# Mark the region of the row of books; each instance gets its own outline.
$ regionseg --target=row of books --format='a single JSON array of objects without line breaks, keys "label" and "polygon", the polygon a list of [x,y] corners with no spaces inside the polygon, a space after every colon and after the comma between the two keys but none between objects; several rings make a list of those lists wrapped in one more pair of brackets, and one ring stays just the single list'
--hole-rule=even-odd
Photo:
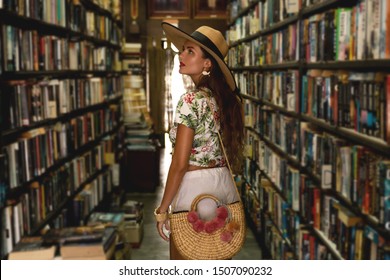
[{"label": "row of books", "polygon": [[[265,221],[261,232],[272,237],[269,241],[271,254],[277,259],[281,258],[286,259],[292,258],[305,259],[374,259],[388,259],[390,255],[390,246],[376,230],[369,226],[364,224],[361,217],[353,213],[333,197],[325,194],[321,194],[321,190],[313,186],[310,180],[304,183],[307,189],[299,193],[302,198],[302,204],[304,209],[299,212],[293,210],[290,203],[274,189],[264,176],[260,175],[261,186],[259,190],[259,198],[261,209],[265,213]],[[306,229],[301,217],[312,222],[312,229]],[[310,235],[310,244],[306,244],[311,249],[305,248],[306,238],[302,239],[302,233]],[[316,254],[321,252],[321,256]]]},{"label": "row of books", "polygon": [[229,19],[232,20],[236,18],[239,14],[240,13],[249,6],[250,2],[249,0],[242,0],[238,1],[231,1],[227,7],[228,9]]},{"label": "row of books", "polygon": [[[118,229],[114,226],[109,226],[99,223],[98,226],[87,225],[85,226],[74,226],[59,228],[54,228],[49,230],[41,236],[29,237],[24,237],[13,249],[9,254],[8,260],[43,260],[60,259],[64,260],[93,259],[99,260],[112,259],[118,242]],[[114,218],[123,218],[123,213],[117,213]],[[104,213],[105,216],[109,215]]]},{"label": "row of books", "polygon": [[304,32],[303,36],[304,46],[301,50],[301,58],[311,62],[330,60],[337,60],[341,61],[348,60],[375,59],[384,59],[390,57],[390,47],[387,36],[387,18],[389,13],[386,1],[378,0],[361,0],[352,8],[340,8],[328,11],[322,14],[315,15],[303,21],[303,29],[308,31]]},{"label": "row of books", "polygon": [[341,8],[328,10],[324,13],[314,15],[302,22],[303,28],[302,40],[304,43],[301,49],[301,58],[309,62],[325,61],[330,60],[342,61],[347,60],[382,59],[386,59],[390,58],[390,36],[388,32],[389,28],[390,7],[388,1],[384,0],[359,0],[352,8]]},{"label": "row of books", "polygon": [[302,77],[302,85],[304,88],[301,95],[301,113],[324,120],[331,124],[351,129],[355,131],[381,139],[389,142],[388,136],[389,124],[387,118],[387,112],[389,109],[390,76],[382,73],[347,73],[328,76],[329,72],[323,72],[311,71]]},{"label": "row of books", "polygon": [[361,217],[355,214],[341,204],[334,197],[327,195],[323,195],[321,203],[323,210],[320,215],[320,228],[316,228],[315,230],[320,233],[333,243],[341,257],[345,259],[390,259],[390,245],[383,236],[380,235],[375,229],[368,225],[365,225]]},{"label": "row of books", "polygon": [[349,201],[356,204],[360,208],[362,212],[377,217],[380,223],[388,230],[388,225],[390,217],[390,210],[386,203],[386,199],[390,193],[386,183],[389,179],[387,173],[389,166],[389,162],[387,158],[373,153],[367,148],[358,145],[354,145],[328,135],[324,135],[316,134],[306,129],[301,130],[302,151],[301,164],[321,176],[322,180],[321,188],[326,189],[334,189]]},{"label": "row of books", "polygon": [[[252,160],[258,166],[262,169],[264,169],[264,160],[262,157],[262,149],[263,145],[267,144],[272,143],[272,146],[278,149],[284,153],[288,153],[288,158],[292,161],[298,161],[300,158],[301,144],[300,140],[299,129],[297,125],[297,121],[292,118],[285,118],[288,120],[286,122],[282,123],[281,127],[283,132],[278,137],[273,129],[273,133],[270,138],[266,136],[259,137],[259,132],[253,130],[249,130],[246,139],[246,146],[248,153],[248,158]],[[274,142],[270,139],[274,139],[277,141]],[[288,134],[283,134],[284,133],[290,133]]]},{"label": "row of books", "polygon": [[9,25],[3,25],[3,51],[4,63],[2,67],[4,71],[45,71],[78,70],[87,70],[91,71],[96,70],[121,70],[119,59],[119,51],[106,46],[99,46],[87,41],[70,41],[66,38],[62,38],[54,35],[40,35],[37,30],[23,29]]},{"label": "row of books", "polygon": [[80,79],[66,79],[60,80],[56,79],[33,82],[25,80],[14,81],[8,86],[4,85],[0,91],[2,95],[2,109],[3,129],[6,130],[24,126],[28,126],[41,121],[50,119],[54,119],[78,109],[83,109],[89,106],[99,104],[121,95],[122,78],[113,76],[115,77],[101,78],[96,77]]},{"label": "row of books", "polygon": [[297,230],[297,241],[293,249],[289,244],[282,236],[279,229],[277,229],[272,220],[266,215],[265,220],[266,227],[264,227],[265,241],[268,246],[269,253],[273,259],[282,260],[291,260],[295,259],[304,260],[330,260],[339,259],[340,257],[333,252],[334,250],[330,249],[328,244],[327,244],[318,238],[317,234],[314,234],[312,230],[302,227]]},{"label": "row of books", "polygon": [[[142,215],[143,207],[142,203],[127,200],[123,205],[108,212],[98,212],[91,210],[82,222],[82,225],[71,225],[51,228],[43,232],[42,235],[33,237],[22,237],[19,242],[14,245],[8,256],[8,260],[22,259],[20,260],[37,259],[70,259],[74,260],[83,259],[130,259],[129,254],[116,254],[117,246],[124,247],[132,246],[132,242],[136,240],[141,241],[139,234],[142,235],[142,231],[131,226],[134,222],[142,224]],[[130,247],[125,249],[130,251]],[[55,248],[53,253],[53,246]]]},{"label": "row of books", "polygon": [[92,0],[93,4],[94,3],[101,8],[108,11],[112,14],[114,18],[120,18],[121,4],[122,1],[120,0]]},{"label": "row of books", "polygon": [[[8,175],[6,181],[11,188],[17,187],[35,177],[43,174],[58,162],[63,159],[71,155],[84,145],[97,138],[104,133],[112,130],[113,126],[107,127],[107,130],[96,130],[95,134],[91,134],[92,130],[88,130],[83,124],[86,118],[78,118],[70,123],[57,126],[36,129],[36,134],[27,136],[17,141],[2,147],[5,162],[4,169]],[[104,150],[100,151],[97,147],[97,151],[92,153],[94,157],[103,154]],[[103,145],[102,150],[106,147]],[[93,136],[95,138],[88,138]]]},{"label": "row of books", "polygon": [[[301,1],[296,0],[294,1],[280,1],[268,0],[266,1],[258,1],[248,13],[248,14],[236,19],[234,23],[227,32],[227,37],[229,42],[234,42],[240,39],[256,33],[267,28],[271,27],[277,23],[282,21],[293,15],[298,13],[301,8]],[[238,9],[237,5],[242,5],[241,1],[234,1],[231,5],[231,10],[236,10]],[[249,7],[247,5],[243,7]]]},{"label": "row of books", "polygon": [[[390,86],[390,76],[383,73],[360,73],[339,71],[335,72],[318,70],[310,70],[301,78],[302,88],[301,93],[297,89],[299,75],[296,70],[260,73],[252,73],[246,72],[236,76],[243,77],[238,81],[258,81],[252,87],[248,87],[257,99],[270,102],[276,106],[308,116],[323,120],[327,123],[338,127],[342,127],[389,142],[389,124],[387,114],[388,114]],[[261,128],[271,122],[271,125],[277,125],[281,120],[272,121],[265,114],[272,116],[266,108],[248,100],[245,106],[247,124],[261,131],[268,130]]]},{"label": "row of books", "polygon": [[263,230],[264,237],[265,241],[263,242],[267,244],[267,249],[268,253],[272,259],[278,260],[283,259],[285,260],[294,259],[293,253],[291,248],[281,235],[279,230],[273,225],[272,221],[271,221],[267,219],[265,221],[266,226]]},{"label": "row of books", "polygon": [[[321,189],[334,190],[343,197],[359,208],[362,213],[375,217],[383,227],[387,229],[390,219],[390,209],[386,203],[386,198],[390,193],[386,183],[389,179],[387,175],[388,161],[385,157],[375,154],[366,148],[348,143],[342,140],[323,133],[319,134],[303,126],[299,132],[298,147],[300,158],[294,159],[288,153],[291,162],[296,166],[300,166],[309,170],[310,174],[317,177],[320,182]],[[253,152],[252,156],[248,154],[248,158],[246,162],[246,178],[253,184],[258,184],[257,177],[257,167],[266,172],[292,205],[293,210],[302,211],[299,207],[299,199],[291,194],[297,194],[297,190],[302,182],[298,178],[301,172],[298,168],[291,165],[287,159],[275,153],[278,152],[288,154],[282,148],[276,147],[276,152],[264,143],[272,143],[271,139],[262,140],[253,133],[247,137],[247,149]]]},{"label": "row of books", "polygon": [[247,184],[243,184],[243,189],[244,194],[243,196],[245,209],[246,213],[246,217],[251,220],[252,227],[257,235],[260,235],[262,230],[263,225],[261,215],[261,207],[259,199],[258,188],[252,188],[251,185],[246,183]]},{"label": "row of books", "polygon": [[[271,257],[277,259],[388,259],[390,250],[388,230],[390,214],[387,203],[388,159],[387,153],[380,154],[374,150],[377,143],[384,147],[388,144],[387,127],[387,93],[388,73],[369,73],[362,67],[366,61],[381,60],[386,63],[388,43],[388,1],[376,0],[336,1],[309,1],[298,2],[299,12],[280,24],[265,26],[257,31],[251,24],[255,22],[258,2],[245,4],[247,9],[232,25],[231,29],[245,37],[233,39],[228,62],[234,72],[245,99],[246,147],[246,157],[243,176],[247,186],[247,210],[260,233],[263,249],[270,252]],[[324,68],[338,65],[350,68],[356,65],[356,72],[311,70],[320,61],[319,66]],[[281,7],[284,1],[258,1],[274,7]],[[329,63],[346,60],[362,60],[355,63]],[[264,24],[264,9],[259,16]],[[377,71],[373,61],[372,71]],[[273,10],[272,17],[279,12]],[[376,45],[368,47],[369,42]],[[356,134],[356,142],[352,139]]]},{"label": "row of books", "polygon": [[87,41],[80,41],[78,42],[69,42],[69,70],[97,71],[121,71],[122,69],[120,61],[120,54],[118,50],[113,49],[110,47],[95,47]]},{"label": "row of books", "polygon": [[[2,235],[2,248],[4,254],[8,254],[20,241],[24,237],[32,234],[35,229],[48,218],[51,213],[59,207],[59,205],[65,203],[71,194],[69,190],[71,184],[69,176],[73,175],[78,176],[72,173],[73,168],[68,165],[66,165],[51,177],[49,177],[41,183],[37,182],[32,183],[29,192],[23,194],[20,199],[16,204],[7,206],[2,209],[3,220],[2,229],[3,227]],[[82,191],[83,195],[90,200],[90,204],[91,210],[95,205],[102,200],[105,194],[111,190],[110,171],[101,174],[95,179],[84,187]],[[68,215],[73,213],[68,212]]]},{"label": "row of books", "polygon": [[263,110],[265,111],[260,111],[260,115],[256,119],[264,121],[263,125],[259,127],[258,131],[262,133],[268,139],[275,142],[273,144],[277,145],[286,151],[292,151],[291,156],[295,158],[298,154],[299,144],[296,129],[299,128],[294,126],[295,130],[291,131],[291,135],[285,135],[282,133],[287,132],[290,124],[297,124],[292,118],[290,123],[289,121],[290,119],[278,113],[274,114],[274,112],[270,110]]},{"label": "row of books", "polygon": [[[82,29],[84,34],[102,40],[108,41],[114,44],[119,44],[121,39],[120,30],[117,24],[109,17],[105,15],[101,15],[96,13],[92,11],[86,11],[85,14],[79,14],[81,17],[81,22],[85,21],[85,29]],[[84,26],[84,24],[81,25]]]},{"label": "row of books", "polygon": [[49,0],[37,1],[30,1],[24,0],[20,1],[16,0],[2,0],[0,4],[0,8],[3,8],[7,10],[12,11],[19,15],[32,18],[37,19],[53,24],[65,27],[66,25],[66,14],[67,6],[73,4],[68,1],[53,1]]},{"label": "row of books", "polygon": [[[113,0],[112,3],[94,3],[100,7],[100,9],[91,8],[88,0],[71,0],[67,11],[68,23],[67,28],[69,28],[73,31],[80,32],[84,34],[89,34],[98,38],[105,38],[113,43],[118,44],[120,41],[120,31],[118,26],[114,21],[121,21],[122,16],[121,13],[121,0]],[[106,27],[102,26],[104,33],[98,29],[101,28],[100,24],[106,24]]]},{"label": "row of books", "polygon": [[[37,234],[50,227],[61,228],[71,226],[73,222],[83,224],[87,209],[90,213],[117,184],[118,170],[108,166],[117,160],[117,130],[120,123],[120,109],[119,98],[122,94],[122,80],[118,73],[110,73],[121,70],[119,42],[121,38],[120,15],[120,1],[106,1],[97,4],[90,0],[46,1],[0,0],[1,27],[0,46],[0,72],[3,83],[0,96],[1,102],[0,125],[2,129],[0,166],[1,222],[1,258],[5,257],[24,237]],[[112,6],[108,10],[99,6],[108,4]],[[82,206],[83,212],[75,206]]]},{"label": "row of books", "polygon": [[115,1],[115,8],[107,10],[115,11],[115,15],[105,12],[102,13],[99,9],[90,9],[90,6],[82,3],[87,1],[74,0],[70,1],[54,1],[50,0],[36,1],[31,2],[26,0],[19,1],[11,0],[3,0],[0,7],[24,17],[31,18],[50,24],[68,28],[74,31],[80,32],[86,35],[119,44],[120,40],[120,31],[114,19],[120,19],[120,1]]},{"label": "row of books", "polygon": [[[237,18],[237,16],[252,5],[254,10],[256,10],[256,16],[253,17],[261,24],[261,29],[263,29],[270,25],[274,24],[281,21],[287,17],[297,13],[303,8],[312,7],[313,5],[328,1],[329,0],[290,0],[287,2],[274,0],[264,1],[254,0],[256,1],[246,0],[233,0],[229,5],[229,18],[231,21],[235,20],[237,21],[246,16],[244,15]],[[264,26],[265,23],[268,23],[268,25]]]},{"label": "row of books", "polygon": [[[269,35],[259,37],[249,42],[242,42],[235,48],[229,50],[228,64],[232,67],[249,66],[256,66],[266,64],[282,63],[301,60],[308,62],[377,59],[390,59],[390,36],[388,32],[388,20],[390,8],[385,0],[360,0],[353,8],[339,8],[329,10],[321,14],[317,14],[301,21],[291,23],[286,27]],[[242,27],[242,23],[238,21],[237,26]]]},{"label": "row of books", "polygon": [[[238,85],[242,94],[264,100],[287,109],[286,110],[300,112],[299,101],[299,95],[300,91],[298,87],[300,79],[300,75],[298,70],[289,69],[291,70],[268,72],[270,71],[258,72],[247,71],[237,72],[234,74]],[[317,73],[321,73],[319,70]],[[324,73],[328,73],[325,70]]]},{"label": "row of books", "polygon": [[297,22],[291,24],[277,32],[267,35],[259,37],[249,42],[242,42],[237,47],[229,49],[228,64],[231,67],[256,66],[267,64],[285,63],[286,62],[297,61],[299,57],[299,45],[298,34],[299,26]]},{"label": "row of books", "polygon": [[246,143],[251,155],[254,154],[251,158],[259,164],[260,156],[258,153],[258,144],[259,138],[257,134],[258,132],[272,143],[277,146],[283,151],[288,153],[291,158],[297,159],[299,155],[301,141],[299,142],[300,138],[299,137],[300,129],[299,123],[296,119],[279,114],[271,110],[260,110],[257,118],[256,125],[258,127],[253,127],[253,130],[248,132]]},{"label": "row of books", "polygon": [[[316,228],[321,229],[320,234],[326,231],[321,226],[323,222],[322,216],[327,212],[325,203],[321,199],[328,191],[332,190],[332,197],[340,197],[343,202],[347,201],[348,209],[360,209],[358,215],[366,214],[367,219],[374,220],[380,227],[382,231],[388,229],[390,216],[388,206],[385,206],[388,189],[386,183],[389,179],[387,175],[388,165],[386,159],[371,152],[367,149],[359,146],[353,146],[349,143],[322,133],[316,137],[311,137],[311,141],[302,140],[303,148],[298,148],[300,157],[292,158],[293,153],[275,145],[274,141],[261,136],[253,130],[248,130],[247,139],[245,170],[243,174],[250,187],[255,195],[259,194],[260,199],[248,205],[248,212],[252,208],[251,216],[255,217],[259,215],[256,211],[256,205],[261,205],[262,213],[268,213],[270,209],[263,209],[264,201],[264,190],[269,184],[263,182],[269,180],[273,182],[273,191],[280,201],[277,205],[273,199],[273,211],[279,213],[284,208],[282,202],[286,204],[288,208],[295,212],[306,221],[310,221]],[[379,255],[369,257],[366,252],[364,258],[382,259],[388,255],[388,249],[383,249],[385,238],[376,232],[372,246]],[[290,244],[294,239],[290,237],[296,227],[286,228],[280,223],[285,217],[280,218],[273,221],[281,233],[277,237],[273,236],[275,242],[287,250],[284,245],[279,244],[280,236],[288,238]],[[333,240],[331,244],[354,244],[354,241],[343,239],[345,241]],[[303,137],[298,133],[299,138],[308,140],[307,130],[303,124]],[[351,258],[351,248],[347,253],[341,250],[344,258]],[[322,212],[313,212],[313,209],[318,209]],[[283,135],[293,135],[284,131]],[[267,229],[261,229],[262,235]],[[339,232],[336,236],[343,236]],[[264,174],[268,174],[264,180]],[[283,232],[289,233],[283,236]],[[329,245],[334,248],[337,245]],[[301,171],[302,167],[307,169]],[[298,121],[292,118],[293,122]],[[378,240],[382,240],[379,245]]]},{"label": "row of books", "polygon": [[92,212],[99,204],[104,198],[106,194],[110,193],[113,189],[114,185],[113,178],[114,176],[112,167],[115,165],[110,165],[109,171],[105,172],[90,183],[84,186],[81,192],[80,192],[73,198],[71,207],[70,212],[72,219],[71,226],[81,226],[85,225],[86,219],[90,216]]}]

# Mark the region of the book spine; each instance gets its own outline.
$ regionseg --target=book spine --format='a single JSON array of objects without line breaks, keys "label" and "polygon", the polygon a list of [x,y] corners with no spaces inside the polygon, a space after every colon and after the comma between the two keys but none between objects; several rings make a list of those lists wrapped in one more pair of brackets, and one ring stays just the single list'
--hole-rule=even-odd
[{"label": "book spine", "polygon": [[390,194],[390,167],[388,163],[386,170],[384,181],[382,202],[383,204],[383,212],[384,210],[383,219],[383,224],[386,231],[390,232],[390,204],[389,200]]},{"label": "book spine", "polygon": [[357,38],[357,59],[359,60],[364,59],[366,58],[365,51],[367,47],[366,32],[366,0],[360,0],[358,4],[358,16],[357,14],[358,19]]},{"label": "book spine", "polygon": [[390,75],[387,75],[386,82],[386,136],[387,144],[390,145]]},{"label": "book spine", "polygon": [[377,187],[379,192],[378,194],[380,203],[379,216],[379,221],[384,227],[388,231],[390,231],[390,206],[387,200],[390,195],[390,162],[386,161],[382,161],[378,163],[377,172],[377,181],[378,185]]},{"label": "book spine", "polygon": [[387,30],[386,32],[385,45],[386,43],[385,52],[385,58],[388,59],[390,58],[390,31],[389,33],[390,27],[390,3],[387,2],[389,1],[383,0],[383,2],[386,2],[386,25],[385,29]]},{"label": "book spine", "polygon": [[386,25],[388,20],[387,17],[387,6],[390,5],[387,0],[380,0],[379,7],[380,14],[379,33],[379,58],[383,59],[388,58],[386,55],[386,40],[389,35],[387,34],[389,33]]},{"label": "book spine", "polygon": [[380,31],[380,20],[381,14],[379,10],[380,6],[379,0],[368,0],[367,5],[368,3],[367,10],[367,31],[366,35],[367,47],[367,54],[366,59],[378,59],[380,51],[379,47]]},{"label": "book spine", "polygon": [[[4,245],[5,245],[3,249],[2,250],[7,254],[11,252],[13,248],[13,244],[14,244],[13,240],[14,232],[13,234],[12,215],[12,206],[8,206],[3,209],[4,217],[1,218],[4,218],[5,222],[4,232],[5,232],[4,237],[5,238]],[[2,246],[3,248],[3,244],[2,242]]]}]

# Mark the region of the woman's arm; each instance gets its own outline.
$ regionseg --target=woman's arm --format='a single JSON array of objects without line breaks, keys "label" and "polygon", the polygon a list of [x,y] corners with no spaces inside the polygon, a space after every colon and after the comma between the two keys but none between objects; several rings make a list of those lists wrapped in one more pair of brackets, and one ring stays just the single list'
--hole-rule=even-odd
[{"label": "woman's arm", "polygon": [[[178,190],[184,175],[187,172],[189,159],[191,153],[194,136],[194,130],[183,125],[179,124],[177,129],[177,133],[175,146],[171,164],[169,170],[165,188],[162,200],[160,206],[157,211],[157,213],[164,213],[168,211],[169,206],[172,202]],[[159,233],[163,239],[168,240],[168,238],[163,232],[163,226],[166,221],[158,222],[157,225]]]}]

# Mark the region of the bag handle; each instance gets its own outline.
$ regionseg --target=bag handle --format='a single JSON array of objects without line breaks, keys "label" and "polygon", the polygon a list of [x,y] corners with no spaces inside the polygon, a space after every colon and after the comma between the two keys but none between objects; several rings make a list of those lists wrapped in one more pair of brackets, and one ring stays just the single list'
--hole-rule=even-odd
[{"label": "bag handle", "polygon": [[215,196],[208,194],[200,194],[194,199],[191,205],[191,210],[194,211],[197,209],[197,204],[202,200],[206,198],[209,198],[215,201],[217,205],[221,205],[220,201]]}]

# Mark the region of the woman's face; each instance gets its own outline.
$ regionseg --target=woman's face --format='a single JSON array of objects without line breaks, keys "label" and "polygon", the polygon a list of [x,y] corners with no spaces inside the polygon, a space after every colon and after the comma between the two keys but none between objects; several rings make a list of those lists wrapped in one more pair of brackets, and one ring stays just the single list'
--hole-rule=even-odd
[{"label": "woman's face", "polygon": [[211,62],[209,59],[205,58],[201,49],[198,45],[192,42],[188,41],[184,45],[182,51],[179,56],[180,60],[180,66],[179,73],[187,75],[191,77],[195,84],[198,82],[203,70],[208,70],[211,66]]}]

